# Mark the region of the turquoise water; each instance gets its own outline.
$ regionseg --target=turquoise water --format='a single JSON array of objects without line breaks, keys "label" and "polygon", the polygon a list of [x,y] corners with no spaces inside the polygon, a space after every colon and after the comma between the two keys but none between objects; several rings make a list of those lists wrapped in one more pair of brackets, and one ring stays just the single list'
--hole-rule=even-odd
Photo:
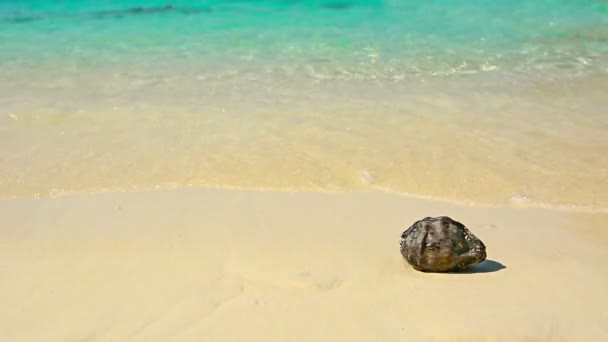
[{"label": "turquoise water", "polygon": [[226,0],[190,1],[20,1],[0,1],[0,170],[0,195],[24,195],[201,185],[280,189],[329,190],[380,189],[480,203],[528,203],[608,209],[608,164],[603,152],[608,148],[605,89],[608,85],[608,2],[596,0],[442,0],[387,0],[246,1]]},{"label": "turquoise water", "polygon": [[217,63],[228,69],[244,72],[271,66],[284,68],[284,75],[302,74],[328,78],[395,79],[425,75],[437,76],[499,70],[514,74],[582,73],[608,70],[608,2],[595,0],[429,1],[402,0],[398,1],[364,0],[270,1],[166,1],[6,1],[0,4],[0,65],[1,69],[34,68],[45,63],[70,64],[71,68],[114,65],[122,63],[147,63],[151,67],[168,63]]}]

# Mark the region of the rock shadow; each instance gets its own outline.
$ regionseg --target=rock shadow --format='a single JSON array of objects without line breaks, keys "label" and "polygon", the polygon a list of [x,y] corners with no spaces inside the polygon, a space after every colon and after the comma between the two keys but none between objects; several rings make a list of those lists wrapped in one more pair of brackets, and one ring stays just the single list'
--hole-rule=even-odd
[{"label": "rock shadow", "polygon": [[496,272],[506,268],[506,266],[499,262],[490,259],[486,259],[486,260],[476,265],[472,266],[468,268],[464,271],[458,272],[457,273],[465,274],[486,273]]}]

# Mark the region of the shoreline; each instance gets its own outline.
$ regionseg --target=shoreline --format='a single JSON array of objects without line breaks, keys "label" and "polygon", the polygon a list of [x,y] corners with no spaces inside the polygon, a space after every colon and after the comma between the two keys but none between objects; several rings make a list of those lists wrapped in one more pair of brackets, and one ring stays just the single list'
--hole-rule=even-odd
[{"label": "shoreline", "polygon": [[[602,231],[606,213],[585,213],[533,208],[477,207],[374,191],[349,193],[250,191],[218,189],[182,189],[138,192],[79,194],[54,198],[0,199],[1,233],[0,301],[9,309],[0,314],[2,340],[34,341],[39,340],[242,340],[246,338],[269,341],[300,340],[461,340],[601,340],[608,337],[608,315],[599,304],[607,301],[608,272],[601,267],[608,259],[608,232]],[[488,247],[488,261],[463,274],[433,274],[416,272],[404,262],[399,252],[399,235],[416,219],[444,214],[464,223]]]},{"label": "shoreline", "polygon": [[209,191],[220,191],[254,193],[286,193],[295,194],[300,193],[307,194],[338,195],[377,194],[383,194],[402,197],[411,200],[418,200],[436,202],[453,205],[477,208],[532,209],[539,209],[559,212],[589,214],[608,214],[608,208],[598,207],[592,205],[578,204],[557,204],[531,200],[525,197],[514,197],[501,203],[486,203],[463,199],[456,199],[411,193],[379,187],[372,187],[365,189],[298,189],[263,187],[247,187],[224,185],[195,185],[189,184],[183,185],[165,184],[148,187],[135,187],[128,189],[123,188],[117,189],[112,188],[104,189],[75,190],[73,191],[53,189],[44,194],[38,193],[0,196],[0,202],[4,201],[28,199],[57,199],[73,197],[119,194],[148,193],[156,192]]},{"label": "shoreline", "polygon": [[[186,186],[205,187],[223,186],[227,188],[308,191],[340,190],[355,191],[387,190],[476,203],[554,206],[569,210],[572,205],[584,206],[583,211],[608,211],[608,194],[607,159],[602,156],[608,145],[608,139],[604,133],[608,123],[603,111],[605,100],[600,90],[608,83],[608,75],[599,75],[565,82],[546,82],[522,87],[505,85],[505,89],[467,88],[454,92],[445,87],[449,84],[459,85],[463,80],[445,79],[436,84],[408,92],[404,84],[376,85],[364,82],[312,85],[302,89],[289,82],[279,91],[260,94],[226,84],[226,94],[207,95],[209,101],[191,102],[174,99],[166,103],[154,102],[167,98],[150,93],[140,102],[126,95],[124,102],[92,104],[88,101],[65,99],[65,104],[56,104],[56,94],[47,98],[50,104],[40,107],[18,98],[0,114],[0,125],[4,134],[0,137],[0,193],[4,196],[104,190],[170,188]],[[208,85],[196,83],[184,88],[209,90]],[[235,102],[232,93],[249,94]],[[176,88],[166,88],[162,93],[175,93]]]}]

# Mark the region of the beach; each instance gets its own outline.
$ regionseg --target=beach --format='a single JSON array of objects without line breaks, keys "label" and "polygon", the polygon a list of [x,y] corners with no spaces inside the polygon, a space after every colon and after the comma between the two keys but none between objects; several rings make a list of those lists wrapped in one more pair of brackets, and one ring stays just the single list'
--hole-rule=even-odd
[{"label": "beach", "polygon": [[[608,340],[608,229],[608,114],[608,2],[592,0],[431,1],[399,0],[135,0],[75,1],[18,0],[0,2],[0,341],[603,341]],[[421,273],[406,263],[400,252],[400,236],[414,221],[444,215],[465,224],[487,247],[487,260],[460,273]]]},{"label": "beach", "polygon": [[[438,341],[600,341],[606,338],[608,272],[602,265],[608,261],[608,236],[602,226],[607,214],[527,208],[476,207],[378,192],[337,193],[246,191],[214,189],[188,189],[184,190],[74,195],[57,198],[0,200],[1,232],[0,300],[4,308],[0,314],[0,339],[7,341],[227,341],[260,340],[268,341],[403,340]],[[489,260],[463,273],[438,274],[417,272],[404,262],[399,251],[400,234],[414,221],[429,216],[448,215],[466,224],[487,246]]]}]

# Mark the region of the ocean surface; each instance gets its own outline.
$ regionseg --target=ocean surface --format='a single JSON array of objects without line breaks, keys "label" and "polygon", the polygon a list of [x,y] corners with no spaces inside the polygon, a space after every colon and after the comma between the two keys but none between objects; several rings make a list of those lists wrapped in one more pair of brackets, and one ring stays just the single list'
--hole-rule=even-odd
[{"label": "ocean surface", "polygon": [[608,1],[592,0],[316,0],[100,1],[0,0],[0,197],[49,196],[75,192],[94,192],[202,186],[299,191],[352,191],[378,189],[474,204],[540,206],[598,211],[608,211]]}]

